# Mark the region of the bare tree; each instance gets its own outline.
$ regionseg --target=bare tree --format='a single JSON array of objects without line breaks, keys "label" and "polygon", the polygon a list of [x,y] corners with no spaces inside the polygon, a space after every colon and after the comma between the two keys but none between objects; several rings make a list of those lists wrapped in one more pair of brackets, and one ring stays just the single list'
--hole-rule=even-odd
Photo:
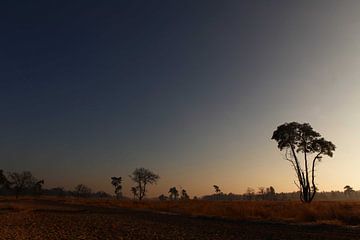
[{"label": "bare tree", "polygon": [[177,189],[175,188],[177,187],[173,187],[169,189],[169,195],[170,193],[169,198],[172,200],[177,200],[179,196],[179,193]]},{"label": "bare tree", "polygon": [[31,189],[32,189],[37,181],[35,177],[29,171],[25,171],[20,173],[13,172],[8,174],[8,178],[9,184],[15,191],[16,198],[18,198],[19,194],[26,190]]},{"label": "bare tree", "polygon": [[111,177],[111,184],[114,186],[115,190],[115,192],[114,190],[117,199],[120,199],[122,196],[122,191],[121,193],[122,187],[122,178],[120,177]]},{"label": "bare tree", "polygon": [[138,199],[141,200],[145,197],[146,193],[146,188],[148,184],[156,184],[159,178],[160,178],[159,175],[158,175],[147,169],[143,168],[136,168],[133,172],[129,177],[135,182],[136,186],[136,194],[135,194]]},{"label": "bare tree", "polygon": [[[315,180],[315,167],[317,163],[321,161],[323,156],[327,156],[332,157],[335,150],[335,145],[331,142],[326,140],[307,123],[302,124],[295,122],[281,124],[273,133],[272,139],[278,143],[278,147],[280,151],[285,150],[285,159],[290,162],[296,173],[297,177],[298,183],[295,182],[300,191],[300,199],[302,202],[309,203],[313,200],[317,191]],[[302,165],[299,156],[301,152],[304,156]]]}]

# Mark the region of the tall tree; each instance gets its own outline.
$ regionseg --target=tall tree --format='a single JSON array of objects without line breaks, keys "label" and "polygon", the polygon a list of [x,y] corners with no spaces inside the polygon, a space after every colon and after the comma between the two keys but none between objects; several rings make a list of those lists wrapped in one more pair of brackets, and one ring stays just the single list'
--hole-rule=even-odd
[{"label": "tall tree", "polygon": [[122,196],[122,178],[120,177],[111,177],[111,184],[113,185],[115,189],[114,191],[117,198],[118,199],[120,199]]},{"label": "tall tree", "polygon": [[136,190],[136,195],[139,200],[142,200],[146,195],[146,187],[150,184],[156,184],[159,178],[160,178],[159,175],[158,175],[147,169],[143,168],[136,168],[133,172],[129,177],[135,182],[136,186],[135,185],[137,192]]},{"label": "tall tree", "polygon": [[[302,124],[295,122],[285,123],[277,127],[277,129],[273,132],[272,139],[278,143],[278,147],[280,151],[285,150],[285,159],[291,163],[296,173],[298,182],[295,182],[299,189],[300,193],[300,199],[302,202],[309,203],[313,200],[317,191],[315,180],[315,170],[316,164],[322,160],[323,156],[327,156],[332,157],[335,150],[335,145],[331,142],[326,140],[307,123]],[[301,153],[303,156],[303,161],[301,161],[300,157]]]}]

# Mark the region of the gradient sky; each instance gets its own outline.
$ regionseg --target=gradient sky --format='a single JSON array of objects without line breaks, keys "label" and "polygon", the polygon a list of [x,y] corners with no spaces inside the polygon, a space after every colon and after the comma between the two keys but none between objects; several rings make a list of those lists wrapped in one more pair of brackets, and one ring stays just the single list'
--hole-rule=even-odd
[{"label": "gradient sky", "polygon": [[149,168],[161,176],[159,183],[150,189],[150,197],[166,193],[171,186],[186,188],[191,196],[211,193],[213,184],[219,185],[224,192],[243,193],[247,187],[274,186],[277,191],[295,191],[295,174],[270,138],[277,125],[291,121],[308,122],[328,140],[334,142],[337,148],[333,158],[325,158],[318,167],[317,178],[320,190],[340,190],[347,184],[360,190],[360,164],[358,152],[360,125],[360,1],[346,1],[149,1],[139,1],[22,1],[1,1],[0,6],[0,115],[0,168],[9,171],[31,170],[37,177],[45,179],[46,187],[62,186],[71,190],[77,183],[83,183],[96,190],[111,192],[110,177],[119,175],[125,179],[124,193],[129,195],[130,180],[127,176],[137,167]]}]

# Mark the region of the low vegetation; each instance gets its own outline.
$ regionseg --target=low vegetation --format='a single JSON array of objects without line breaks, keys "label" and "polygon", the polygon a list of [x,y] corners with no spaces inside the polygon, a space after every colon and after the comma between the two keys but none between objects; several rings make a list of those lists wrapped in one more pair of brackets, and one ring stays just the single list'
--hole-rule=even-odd
[{"label": "low vegetation", "polygon": [[[139,210],[162,212],[162,213],[177,214],[198,217],[212,217],[236,220],[269,221],[273,221],[291,223],[310,223],[340,225],[360,225],[360,202],[344,201],[316,201],[311,204],[303,204],[297,201],[212,201],[198,200],[176,201],[162,201],[154,200],[132,201],[128,200],[118,201],[114,199],[91,199],[71,197],[62,198],[50,197],[40,197],[44,200],[64,203],[64,204],[113,208],[123,208]],[[25,198],[21,200],[27,199],[31,200],[31,197]],[[12,207],[7,204],[7,208]]]}]

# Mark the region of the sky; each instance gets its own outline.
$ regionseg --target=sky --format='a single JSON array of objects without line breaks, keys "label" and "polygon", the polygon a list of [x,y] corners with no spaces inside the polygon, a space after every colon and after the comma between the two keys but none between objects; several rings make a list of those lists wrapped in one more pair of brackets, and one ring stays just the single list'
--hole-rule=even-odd
[{"label": "sky", "polygon": [[122,176],[124,180],[124,195],[130,195],[131,180],[128,176],[137,167],[149,168],[161,176],[157,185],[149,188],[149,196],[159,196],[173,186],[185,189],[192,196],[213,193],[212,185],[218,184],[223,192],[242,193],[249,187],[274,186],[276,191],[295,191],[295,173],[271,139],[272,133],[280,123],[295,121],[309,123],[328,140],[332,141],[337,147],[333,158],[325,158],[318,166],[316,176],[320,191],[341,190],[346,184],[360,190],[359,160],[358,152],[360,125],[360,2],[356,1],[169,1],[1,1],[0,6],[0,169],[7,171],[31,171],[36,177],[45,179],[45,188],[61,186],[70,189],[81,182],[96,190],[112,191],[110,176]]}]

